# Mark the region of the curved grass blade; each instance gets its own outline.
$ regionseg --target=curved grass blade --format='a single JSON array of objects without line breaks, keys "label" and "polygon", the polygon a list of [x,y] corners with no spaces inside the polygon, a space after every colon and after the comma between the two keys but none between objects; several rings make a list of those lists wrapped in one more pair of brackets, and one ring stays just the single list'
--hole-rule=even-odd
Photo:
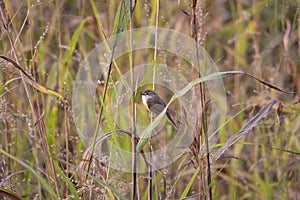
[{"label": "curved grass blade", "polygon": [[27,73],[13,60],[5,56],[1,55],[0,54],[0,58],[1,58],[7,61],[13,65],[16,68],[20,71],[21,71],[24,76],[24,80],[35,88],[41,92],[45,94],[53,95],[61,99],[63,99],[63,96],[57,92],[55,92],[55,91],[45,87],[46,86],[41,85],[37,82]]},{"label": "curved grass blade", "polygon": [[21,200],[21,198],[15,193],[10,190],[4,188],[0,188],[0,197],[6,197],[13,200]]},{"label": "curved grass blade", "polygon": [[122,200],[127,200],[127,198],[125,197],[114,188],[110,185],[105,182],[97,177],[93,176],[92,174],[86,172],[85,170],[81,169],[77,166],[73,164],[69,163],[68,164],[65,160],[57,159],[58,160],[63,163],[68,165],[73,168],[79,171],[82,171],[83,174],[86,174],[87,173],[87,176],[91,178],[99,184],[104,187],[109,189],[116,197]]},{"label": "curved grass blade", "polygon": [[229,71],[227,72],[219,72],[213,73],[209,75],[204,77],[198,78],[192,81],[185,87],[179,91],[179,92],[172,96],[172,97],[168,103],[165,108],[152,122],[143,132],[140,140],[138,144],[137,145],[137,151],[139,151],[144,147],[147,142],[150,135],[152,131],[159,123],[164,116],[170,104],[178,98],[184,95],[194,86],[202,82],[219,79],[222,78],[233,75],[234,74],[239,74],[244,72],[238,71]]},{"label": "curved grass blade", "polygon": [[31,167],[23,161],[20,159],[8,153],[1,149],[0,148],[0,153],[4,154],[5,155],[13,160],[14,160],[20,164],[33,174],[37,179],[43,186],[43,189],[49,193],[53,199],[58,199],[56,194],[52,188],[50,184],[48,184],[46,180],[41,176]]},{"label": "curved grass blade", "polygon": [[150,135],[152,131],[158,125],[160,121],[163,117],[166,112],[169,105],[175,100],[180,97],[184,95],[197,84],[207,81],[209,81],[223,78],[234,75],[246,75],[251,77],[263,84],[267,85],[271,88],[284,93],[290,94],[293,92],[288,92],[281,89],[254,76],[245,72],[241,71],[226,71],[224,72],[216,72],[208,75],[204,77],[198,78],[190,82],[189,84],[174,95],[172,97],[166,106],[166,107],[156,118],[143,132],[140,140],[137,146],[137,151],[140,151],[144,146],[147,142]]},{"label": "curved grass blade", "polygon": [[263,80],[259,78],[254,76],[254,75],[244,72],[244,74],[250,77],[255,79],[257,81],[271,88],[284,93],[289,94],[293,94],[296,92],[292,92],[286,91],[278,87]]},{"label": "curved grass blade", "polygon": [[[113,132],[118,133],[124,133],[130,136],[131,138],[132,134],[130,131],[129,131],[118,129],[119,130],[114,130],[114,131],[103,134],[101,136],[97,137],[95,144],[95,146],[96,146],[103,141],[110,137],[113,133]],[[90,147],[86,150],[91,151],[91,148],[92,147]],[[93,152],[89,152],[91,153]]]}]

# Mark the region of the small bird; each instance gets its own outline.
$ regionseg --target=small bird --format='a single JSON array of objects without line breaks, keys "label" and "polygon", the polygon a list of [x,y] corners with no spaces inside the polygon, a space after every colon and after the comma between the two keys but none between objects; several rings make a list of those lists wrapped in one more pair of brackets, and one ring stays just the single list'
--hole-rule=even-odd
[{"label": "small bird", "polygon": [[[154,113],[158,115],[165,109],[166,105],[164,102],[155,91],[151,90],[146,90],[141,93],[142,97],[143,104],[146,106],[147,110]],[[168,119],[177,130],[177,127],[168,110],[166,111],[166,115]]]}]

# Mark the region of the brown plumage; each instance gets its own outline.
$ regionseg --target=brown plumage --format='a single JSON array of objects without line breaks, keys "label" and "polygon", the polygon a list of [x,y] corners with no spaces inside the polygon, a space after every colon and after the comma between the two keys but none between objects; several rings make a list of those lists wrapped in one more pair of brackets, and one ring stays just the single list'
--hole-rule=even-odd
[{"label": "brown plumage", "polygon": [[[166,106],[165,102],[163,101],[155,91],[151,90],[146,90],[141,93],[142,97],[143,103],[149,111],[150,111],[158,115],[159,114],[163,111]],[[168,110],[167,108],[166,115],[168,119],[172,124],[176,129],[177,127]]]}]

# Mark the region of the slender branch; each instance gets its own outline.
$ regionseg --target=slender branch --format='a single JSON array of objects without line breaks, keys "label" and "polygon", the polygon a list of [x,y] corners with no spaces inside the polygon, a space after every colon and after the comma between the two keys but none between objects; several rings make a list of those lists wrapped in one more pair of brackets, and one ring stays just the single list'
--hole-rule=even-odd
[{"label": "slender branch", "polygon": [[[138,199],[138,191],[137,164],[137,153],[136,149],[137,143],[136,137],[137,139],[136,128],[136,105],[134,100],[132,100],[132,113],[133,117],[132,122],[132,134],[133,132],[132,139],[132,178],[133,182],[132,195],[132,199],[134,200]],[[130,10],[130,20],[129,24],[130,34],[130,52],[129,57],[130,63],[131,83],[131,87],[133,91],[132,95],[132,99],[136,98],[135,97],[136,89],[135,91],[134,62],[134,52],[132,51],[133,43],[132,28],[133,30],[133,8],[134,10],[133,1],[135,0],[129,0]],[[134,4],[135,5],[136,1]]]}]

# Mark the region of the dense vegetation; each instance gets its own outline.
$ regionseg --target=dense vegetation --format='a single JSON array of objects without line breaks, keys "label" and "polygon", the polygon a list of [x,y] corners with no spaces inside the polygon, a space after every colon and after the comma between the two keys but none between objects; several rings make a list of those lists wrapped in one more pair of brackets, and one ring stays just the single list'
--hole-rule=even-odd
[{"label": "dense vegetation", "polygon": [[[137,196],[141,199],[166,199],[192,198],[237,199],[300,199],[300,114],[300,2],[296,0],[213,0],[209,1],[137,0],[131,15],[127,8],[129,1],[57,0],[50,1],[14,0],[1,1],[1,24],[0,107],[0,198],[31,199],[112,199],[116,198],[125,199]],[[110,167],[110,161],[96,155],[91,161],[87,148],[78,134],[76,119],[73,115],[72,100],[74,81],[81,65],[98,43],[102,42],[115,33],[147,26],[171,29],[189,36],[206,50],[220,71],[233,71],[242,73],[224,74],[223,78],[226,94],[226,102],[223,102],[227,110],[224,121],[216,122],[220,128],[218,140],[214,148],[221,148],[230,137],[236,133],[273,99],[279,99],[264,116],[260,116],[259,123],[251,123],[255,129],[247,130],[244,137],[227,148],[220,158],[209,166],[203,148],[207,129],[203,123],[209,122],[210,112],[210,95],[205,85],[195,85],[201,89],[199,104],[207,106],[206,112],[201,113],[201,119],[192,145],[174,163],[152,173],[139,173],[135,175]],[[190,68],[186,61],[171,53],[156,48],[137,51],[123,55],[112,63],[108,83],[106,77],[102,77],[97,87],[95,107],[98,115],[102,115],[99,121],[100,127],[117,146],[128,151],[132,151],[132,132],[122,133],[114,122],[115,116],[110,112],[115,83],[132,67],[147,63],[155,63],[166,64],[184,75],[191,84],[194,79],[199,80],[198,74]],[[147,126],[150,120],[139,96],[140,90],[153,85],[135,86],[138,90],[131,99],[129,106],[134,106],[129,115],[139,124]],[[153,149],[161,148],[172,139],[176,131],[168,123],[162,135],[152,139]],[[171,99],[173,92],[159,85],[155,87],[166,102]],[[180,102],[176,100],[170,107],[173,111],[179,109]],[[147,143],[144,147],[145,152],[152,151]],[[130,123],[121,117],[121,124]],[[149,177],[152,177],[152,187],[149,187]],[[120,165],[132,163],[121,160]],[[89,136],[95,139],[92,131]],[[119,4],[124,8],[118,10]],[[109,85],[105,92],[105,84]]]}]

